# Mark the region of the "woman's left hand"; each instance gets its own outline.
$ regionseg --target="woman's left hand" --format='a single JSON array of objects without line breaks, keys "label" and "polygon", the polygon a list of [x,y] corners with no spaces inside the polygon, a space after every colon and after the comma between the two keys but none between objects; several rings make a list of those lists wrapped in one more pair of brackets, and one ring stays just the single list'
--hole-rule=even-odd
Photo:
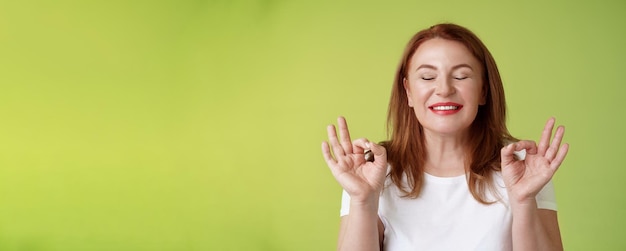
[{"label": "woman's left hand", "polygon": [[[534,202],[535,198],[538,193],[551,179],[567,155],[569,144],[561,144],[564,133],[564,127],[560,125],[557,129],[553,139],[552,132],[555,122],[555,118],[550,118],[547,122],[543,131],[538,147],[534,141],[520,141],[501,148],[501,161],[502,173],[507,190],[509,195],[509,199],[516,203]],[[526,154],[525,159],[521,160],[515,156],[514,151],[526,150]]]}]

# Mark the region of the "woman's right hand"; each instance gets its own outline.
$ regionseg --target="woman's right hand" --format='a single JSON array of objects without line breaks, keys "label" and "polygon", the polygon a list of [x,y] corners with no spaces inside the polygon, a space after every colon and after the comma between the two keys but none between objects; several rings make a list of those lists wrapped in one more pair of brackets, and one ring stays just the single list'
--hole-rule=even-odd
[{"label": "woman's right hand", "polygon": [[[334,177],[343,188],[350,196],[352,202],[366,203],[372,200],[377,200],[383,187],[387,171],[387,161],[386,150],[384,147],[371,142],[363,138],[351,141],[346,121],[344,117],[339,117],[338,122],[340,137],[338,140],[334,125],[329,125],[327,128],[329,142],[322,142],[322,151],[324,158]],[[365,161],[365,150],[370,150],[374,155],[374,162]]]}]

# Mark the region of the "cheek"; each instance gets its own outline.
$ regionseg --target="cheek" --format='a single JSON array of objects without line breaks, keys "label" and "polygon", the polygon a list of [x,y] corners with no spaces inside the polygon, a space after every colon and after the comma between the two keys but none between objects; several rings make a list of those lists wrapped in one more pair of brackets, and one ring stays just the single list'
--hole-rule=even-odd
[{"label": "cheek", "polygon": [[420,89],[416,89],[413,94],[413,99],[417,102],[422,103],[426,103],[427,101],[430,97],[432,92],[431,92],[427,89],[424,88]]},{"label": "cheek", "polygon": [[433,94],[434,90],[434,88],[435,87],[424,84],[416,83],[414,83],[410,85],[410,91],[406,92],[409,100],[409,105],[412,107],[416,106],[420,106],[421,104],[425,104]]},{"label": "cheek", "polygon": [[470,87],[463,90],[462,91],[465,100],[471,102],[471,103],[475,103],[479,105],[484,102],[484,97],[483,93],[482,88]]}]

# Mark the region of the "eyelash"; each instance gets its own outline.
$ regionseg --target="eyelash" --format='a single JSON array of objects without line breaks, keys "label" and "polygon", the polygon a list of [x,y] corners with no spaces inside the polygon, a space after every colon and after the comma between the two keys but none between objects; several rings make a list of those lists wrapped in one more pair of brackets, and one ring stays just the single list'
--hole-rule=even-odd
[{"label": "eyelash", "polygon": [[[433,80],[436,78],[432,77],[428,78],[429,77],[421,77],[421,79],[427,81]],[[454,77],[454,79],[459,80],[463,80],[469,78],[466,76],[462,76],[464,77]]]}]

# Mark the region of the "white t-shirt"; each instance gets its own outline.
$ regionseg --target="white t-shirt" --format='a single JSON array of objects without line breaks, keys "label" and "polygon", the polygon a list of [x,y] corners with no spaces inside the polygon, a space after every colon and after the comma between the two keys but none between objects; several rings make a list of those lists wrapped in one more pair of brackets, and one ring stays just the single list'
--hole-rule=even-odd
[{"label": "white t-shirt", "polygon": [[[475,200],[469,191],[465,175],[454,177],[437,177],[425,173],[423,186],[419,197],[414,199],[403,198],[400,190],[387,179],[387,185],[381,194],[379,202],[379,215],[385,227],[384,234],[384,250],[389,251],[418,250],[469,250],[492,251],[512,250],[512,240],[511,231],[512,217],[508,201],[508,196],[500,172],[494,174],[494,181],[502,199],[494,204],[484,205]],[[536,197],[539,208],[557,210],[552,182],[549,182]],[[344,190],[342,199],[341,216],[349,214],[350,200],[349,196]],[[495,201],[497,197],[491,196],[489,201]]]}]

